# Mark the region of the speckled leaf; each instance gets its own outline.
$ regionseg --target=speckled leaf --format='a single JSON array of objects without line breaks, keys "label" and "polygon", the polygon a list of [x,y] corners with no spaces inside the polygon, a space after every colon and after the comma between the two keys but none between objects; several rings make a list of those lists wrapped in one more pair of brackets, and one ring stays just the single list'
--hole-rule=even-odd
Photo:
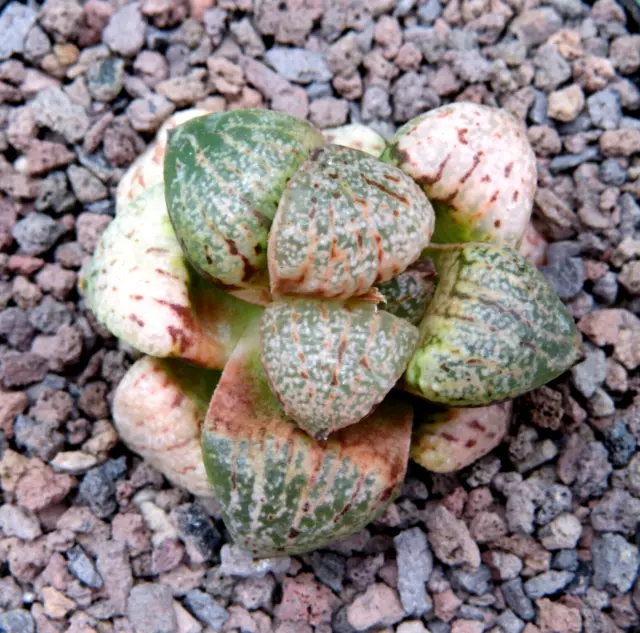
[{"label": "speckled leaf", "polygon": [[427,306],[435,291],[435,268],[430,260],[419,260],[415,264],[386,283],[379,285],[378,289],[384,297],[384,310],[415,325],[419,324],[425,312]]},{"label": "speckled leaf", "polygon": [[193,494],[200,496],[214,496],[205,471],[200,443],[201,429],[212,394],[220,378],[220,371],[197,368],[178,360],[144,357],[136,362],[127,372],[116,390],[113,405],[113,418],[120,437],[127,447],[141,456],[174,484],[183,487]]},{"label": "speckled leaf", "polygon": [[249,321],[261,313],[260,309],[211,286],[190,270],[173,230],[166,210],[162,185],[157,185],[133,199],[126,210],[116,216],[103,234],[88,269],[85,284],[88,304],[101,324],[119,338],[142,352],[159,357],[182,357],[202,366],[222,368],[235,344]]},{"label": "speckled leaf", "polygon": [[192,120],[179,127],[171,134],[165,159],[165,181],[167,202],[172,222],[187,256],[198,271],[205,276],[231,286],[266,283],[266,252],[269,229],[286,182],[306,158],[310,150],[324,142],[322,135],[308,123],[280,112],[259,110],[238,110],[213,114]]},{"label": "speckled leaf", "polygon": [[176,113],[167,119],[160,128],[154,140],[143,154],[128,168],[118,184],[116,199],[116,213],[120,213],[127,208],[129,203],[136,197],[155,185],[164,183],[164,160],[169,131],[194,118],[208,114],[208,111],[200,109],[188,109]]},{"label": "speckled leaf", "polygon": [[506,402],[485,407],[465,408],[453,408],[442,411],[434,410],[426,411],[423,416],[417,415],[418,421],[414,429],[411,450],[411,459],[430,471],[444,473],[460,470],[486,455],[500,444],[508,430],[512,415],[513,401]]},{"label": "speckled leaf", "polygon": [[478,406],[515,397],[555,378],[573,365],[580,355],[580,337],[572,318],[544,277],[516,251],[487,244],[465,244],[430,248],[427,253],[435,259],[438,275],[438,286],[421,324],[421,344],[411,360],[404,379],[410,389],[429,400],[455,406]]},{"label": "speckled leaf", "polygon": [[365,153],[335,145],[315,150],[288,183],[280,202],[269,240],[269,270],[272,294],[275,298],[292,294],[329,298],[345,298],[371,295],[373,284],[387,281],[407,268],[427,245],[433,232],[434,216],[430,203],[417,185],[398,169],[375,159]]},{"label": "speckled leaf", "polygon": [[335,144],[364,152],[371,155],[376,158],[380,157],[386,147],[386,142],[383,137],[369,127],[362,124],[349,124],[340,127],[327,129],[323,130],[323,135],[327,143]]},{"label": "speckled leaf", "polygon": [[336,433],[324,442],[315,441],[289,420],[271,392],[261,364],[258,331],[254,329],[246,333],[226,365],[208,411],[202,436],[205,465],[231,537],[241,547],[257,557],[304,553],[355,533],[380,515],[399,492],[406,471],[411,433],[412,409],[408,402],[392,395],[365,421]]},{"label": "speckled leaf", "polygon": [[459,102],[440,107],[413,119],[400,129],[390,142],[382,158],[398,166],[421,185],[434,206],[436,214],[436,224],[433,243],[480,242],[493,242],[513,246],[519,244],[530,218],[537,179],[535,155],[529,143],[525,129],[511,114],[503,110],[467,102]]},{"label": "speckled leaf", "polygon": [[384,398],[404,372],[418,342],[418,330],[411,324],[367,303],[347,304],[309,299],[292,299],[275,302],[266,308],[260,320],[263,364],[273,391],[288,415],[292,417],[302,429],[318,439],[323,439],[336,430],[359,422]]}]

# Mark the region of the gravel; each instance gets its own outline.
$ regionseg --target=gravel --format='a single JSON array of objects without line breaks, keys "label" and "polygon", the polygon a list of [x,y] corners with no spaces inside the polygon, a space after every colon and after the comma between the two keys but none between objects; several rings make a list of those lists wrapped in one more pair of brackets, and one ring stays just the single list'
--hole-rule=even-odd
[{"label": "gravel", "polygon": [[422,616],[431,609],[431,600],[427,593],[425,585],[429,580],[433,567],[433,556],[430,550],[425,533],[419,528],[414,528],[400,533],[393,539],[397,555],[398,577],[397,586],[404,610],[407,615]]},{"label": "gravel", "polygon": [[637,575],[639,562],[638,548],[627,541],[620,535],[607,533],[594,540],[591,549],[594,571],[593,584],[598,589],[605,589],[617,595],[626,593],[631,587]]}]

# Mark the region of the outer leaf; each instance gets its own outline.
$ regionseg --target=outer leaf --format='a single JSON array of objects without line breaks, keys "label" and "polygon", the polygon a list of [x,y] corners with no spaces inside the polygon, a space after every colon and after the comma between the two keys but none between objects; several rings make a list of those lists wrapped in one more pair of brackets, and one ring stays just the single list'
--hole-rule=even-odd
[{"label": "outer leaf", "polygon": [[318,442],[300,430],[286,416],[271,392],[261,364],[257,327],[243,337],[226,366],[208,411],[202,436],[205,465],[217,499],[221,503],[225,524],[235,542],[256,557],[305,553],[356,532],[380,515],[399,492],[406,470],[410,442],[412,411],[410,403],[398,398],[388,398],[366,421],[335,433],[326,442]]},{"label": "outer leaf", "polygon": [[435,291],[435,269],[429,260],[419,260],[407,270],[378,287],[385,300],[384,307],[386,311],[415,325],[419,324]]},{"label": "outer leaf", "polygon": [[544,277],[518,253],[510,249],[486,244],[466,244],[429,249],[429,255],[435,257],[438,271],[438,287],[420,326],[422,343],[410,362],[405,378],[409,389],[431,401],[456,406],[478,406],[515,397],[555,378],[573,365],[580,355],[580,336],[570,315]]},{"label": "outer leaf", "polygon": [[166,212],[162,185],[156,185],[133,200],[125,211],[117,215],[102,236],[90,264],[85,283],[88,303],[98,320],[117,337],[143,352],[158,357],[181,357],[210,368],[222,368],[235,344],[250,320],[256,318],[261,309],[229,295],[198,278],[189,269]]},{"label": "outer leaf", "polygon": [[116,212],[121,213],[133,199],[150,188],[164,182],[164,160],[169,131],[191,119],[209,114],[207,110],[197,109],[188,109],[176,113],[167,119],[158,132],[154,140],[149,147],[127,170],[118,184],[116,199]]},{"label": "outer leaf", "polygon": [[429,411],[420,421],[414,430],[411,449],[411,459],[415,461],[428,470],[435,472],[453,472],[464,468],[487,454],[501,443],[508,430],[512,414],[513,402],[509,401],[504,403],[475,408],[455,408],[444,411]]},{"label": "outer leaf", "polygon": [[416,184],[398,169],[381,162],[362,152],[335,145],[313,151],[285,188],[269,238],[269,270],[272,294],[275,298],[291,294],[328,298],[346,298],[370,295],[373,284],[387,281],[407,268],[427,245],[433,232],[434,216],[430,203]]},{"label": "outer leaf", "polygon": [[386,142],[383,137],[369,127],[362,124],[350,124],[342,126],[324,130],[323,135],[327,143],[335,144],[353,149],[362,151],[376,158],[380,157],[386,147]]},{"label": "outer leaf", "polygon": [[260,330],[262,345],[262,361],[272,389],[286,412],[309,434],[323,440],[335,430],[354,424],[368,415],[393,387],[406,368],[418,342],[418,329],[407,322],[366,303],[346,304],[305,299],[293,299],[276,302],[267,307],[260,320]]},{"label": "outer leaf", "polygon": [[213,496],[213,491],[205,472],[200,443],[201,428],[211,396],[220,378],[220,372],[196,368],[177,360],[162,360],[144,356],[132,366],[119,384],[113,403],[113,414],[115,425],[122,440],[129,448],[140,455],[173,483],[183,487],[193,494],[201,496]]},{"label": "outer leaf", "polygon": [[321,134],[308,123],[280,112],[257,110],[241,110],[214,114],[192,120],[176,129],[170,138],[165,160],[166,198],[172,222],[186,254],[196,269],[205,276],[228,285],[237,286],[263,282],[266,274],[266,252],[268,233],[286,182],[306,158],[310,150],[324,142]]},{"label": "outer leaf", "polygon": [[535,156],[523,127],[513,116],[503,110],[460,101],[437,108],[410,121],[397,132],[383,158],[397,165],[423,187],[436,212],[436,224],[433,243],[480,242],[486,241],[515,246],[520,242],[530,218],[537,179]]}]

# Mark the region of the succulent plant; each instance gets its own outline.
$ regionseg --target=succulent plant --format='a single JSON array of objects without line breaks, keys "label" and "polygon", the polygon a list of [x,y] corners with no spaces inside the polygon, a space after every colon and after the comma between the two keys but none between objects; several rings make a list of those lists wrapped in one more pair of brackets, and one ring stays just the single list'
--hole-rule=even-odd
[{"label": "succulent plant", "polygon": [[198,111],[179,112],[164,125],[154,146],[129,169],[117,192],[117,216],[104,233],[82,281],[88,304],[104,327],[146,355],[131,368],[117,389],[112,412],[122,439],[174,482],[200,495],[215,495],[231,538],[256,557],[306,552],[353,533],[380,515],[399,492],[410,457],[427,469],[446,473],[465,467],[498,445],[509,427],[513,398],[557,377],[579,358],[579,336],[570,316],[542,276],[517,248],[543,263],[544,241],[529,224],[536,179],[534,155],[519,124],[504,111],[458,102],[429,112],[405,125],[389,143],[364,126],[352,125],[324,132],[283,113],[253,110],[208,114]]}]

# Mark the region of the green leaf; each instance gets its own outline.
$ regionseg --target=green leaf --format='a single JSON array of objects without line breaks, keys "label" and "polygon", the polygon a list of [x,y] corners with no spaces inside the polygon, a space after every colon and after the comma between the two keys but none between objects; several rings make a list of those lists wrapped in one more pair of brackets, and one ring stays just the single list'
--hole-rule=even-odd
[{"label": "green leaf", "polygon": [[250,321],[260,314],[261,308],[251,305],[216,288],[192,273],[173,230],[166,209],[162,185],[158,184],[139,195],[117,215],[102,235],[88,268],[85,284],[87,302],[100,323],[117,337],[142,352],[158,357],[180,357],[205,367],[222,368],[235,344]]},{"label": "green leaf", "polygon": [[415,325],[419,324],[423,317],[427,306],[435,291],[435,269],[429,260],[419,260],[407,270],[385,283],[378,286],[378,289],[384,298],[384,310]]},{"label": "green leaf", "polygon": [[286,186],[270,234],[268,249],[271,290],[274,298],[295,294],[330,299],[372,296],[372,285],[387,281],[408,267],[428,244],[433,231],[434,215],[430,203],[417,185],[399,170],[362,152],[334,145],[314,150]]},{"label": "green leaf", "polygon": [[116,389],[113,405],[113,419],[120,438],[129,449],[137,453],[172,482],[199,496],[212,496],[213,492],[205,471],[200,443],[201,429],[210,399],[220,378],[220,372],[198,368],[174,359],[159,359],[146,356],[139,360],[129,369]]},{"label": "green leaf", "polygon": [[202,443],[205,465],[217,499],[221,505],[224,522],[234,542],[256,557],[263,557],[305,553],[324,546],[334,540],[349,536],[380,516],[399,492],[406,471],[411,433],[412,409],[407,400],[391,396],[365,421],[336,433],[324,442],[316,441],[298,428],[286,415],[271,392],[260,359],[260,343],[257,327],[246,332],[226,366],[211,402],[203,430]]},{"label": "green leaf", "polygon": [[287,414],[293,418],[302,429],[318,439],[324,439],[335,430],[354,424],[366,417],[394,386],[405,370],[418,341],[418,330],[411,324],[367,303],[350,304],[306,299],[291,299],[273,303],[266,308],[260,320],[263,364],[271,386]]},{"label": "green leaf", "polygon": [[174,228],[189,260],[202,275],[231,286],[245,286],[249,284],[266,284],[266,252],[269,229],[285,185],[313,148],[324,143],[322,135],[308,123],[280,112],[261,110],[240,110],[213,114],[194,119],[176,128],[170,136],[164,167],[167,204]]},{"label": "green leaf", "polygon": [[550,381],[571,367],[580,355],[581,340],[573,319],[542,275],[518,253],[510,249],[487,244],[464,244],[429,248],[428,253],[435,261],[438,272],[438,287],[420,326],[421,344],[411,360],[405,376],[406,384],[411,391],[431,401],[454,406],[478,406],[515,397]]},{"label": "green leaf", "polygon": [[536,159],[523,126],[508,111],[467,102],[458,102],[439,107],[411,120],[395,134],[382,158],[397,166],[421,185],[434,207],[437,216],[432,243],[492,242],[514,247],[520,243],[530,219],[537,180]]},{"label": "green leaf", "polygon": [[507,402],[484,407],[466,408],[453,408],[445,410],[438,410],[432,407],[421,415],[417,414],[418,421],[414,429],[411,450],[411,459],[430,471],[443,473],[458,471],[486,455],[500,444],[508,430],[511,419],[513,404],[511,400]]}]

